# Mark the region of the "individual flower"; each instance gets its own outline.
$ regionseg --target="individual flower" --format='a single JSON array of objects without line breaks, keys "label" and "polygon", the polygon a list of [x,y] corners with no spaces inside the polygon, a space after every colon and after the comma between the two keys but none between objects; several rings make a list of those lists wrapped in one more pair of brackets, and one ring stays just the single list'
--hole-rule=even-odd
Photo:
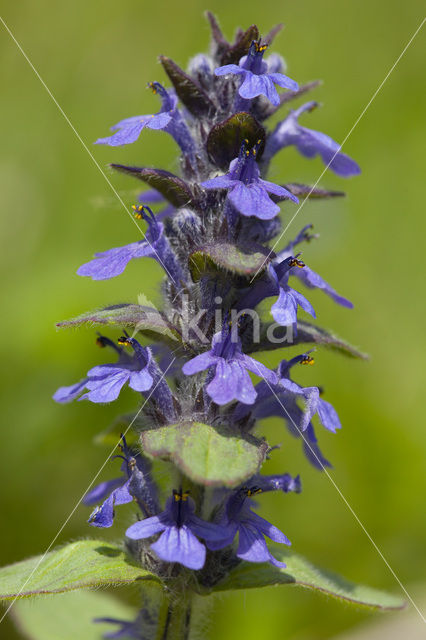
[{"label": "individual flower", "polygon": [[[299,399],[304,407],[295,426],[302,431],[306,430],[313,416],[317,414],[321,422],[326,429],[334,433],[341,427],[340,421],[334,407],[320,397],[320,389],[316,387],[302,387],[290,378],[291,369],[297,364],[308,365],[314,364],[314,358],[307,352],[294,357],[290,361],[282,360],[277,369],[277,384],[267,384],[264,380],[255,386],[258,394],[258,399],[253,410],[241,404],[236,407],[233,417],[238,420],[242,418],[250,412],[257,418],[264,418],[278,415],[291,420],[291,412]],[[290,406],[290,416],[286,413]]]},{"label": "individual flower", "polygon": [[268,45],[260,45],[257,41],[253,41],[249,49],[248,54],[240,59],[239,65],[229,64],[215,69],[215,75],[220,76],[230,74],[242,75],[242,83],[239,89],[239,95],[245,99],[251,99],[261,95],[266,96],[274,106],[280,105],[280,97],[274,85],[276,84],[280,87],[294,91],[298,91],[298,83],[281,73],[268,71],[268,64],[262,59]]},{"label": "individual flower", "polygon": [[299,269],[305,268],[305,264],[296,257],[290,256],[280,261],[274,261],[269,264],[265,274],[256,281],[241,298],[238,304],[239,311],[248,308],[253,308],[267,297],[278,296],[277,300],[271,307],[271,313],[275,321],[282,326],[296,325],[298,306],[315,318],[315,312],[310,302],[299,292],[289,286],[288,281],[291,271],[295,267]]},{"label": "individual flower", "polygon": [[170,275],[175,282],[179,282],[182,276],[181,270],[164,232],[164,225],[158,221],[149,207],[141,205],[134,207],[137,219],[144,219],[148,226],[144,239],[134,243],[95,254],[95,258],[89,262],[82,265],[77,271],[78,275],[90,277],[94,280],[103,280],[112,278],[121,274],[132,259],[147,257],[156,259]]},{"label": "individual flower", "polygon": [[361,173],[359,165],[347,155],[340,152],[340,145],[323,133],[301,126],[298,122],[299,115],[307,111],[311,111],[317,106],[317,102],[309,102],[299,108],[291,111],[284,121],[280,122],[267,140],[264,156],[265,160],[269,159],[282,148],[294,145],[303,156],[310,158],[320,155],[324,164],[328,166],[337,174],[343,177],[349,177]]},{"label": "individual flower", "polygon": [[153,88],[154,92],[159,94],[162,104],[159,112],[153,115],[135,116],[122,120],[110,129],[117,132],[111,136],[98,139],[95,144],[107,144],[111,146],[119,146],[135,142],[144,128],[157,129],[165,129],[172,119],[172,112],[176,109],[177,99],[173,93],[169,93],[158,83],[152,83],[151,88]]},{"label": "individual flower", "polygon": [[278,297],[277,301],[271,306],[271,313],[275,321],[283,326],[291,325],[297,323],[297,311],[299,306],[306,312],[315,317],[315,312],[310,302],[301,294],[288,285],[288,280],[291,268],[295,267],[303,269],[306,265],[296,258],[292,256],[284,260],[268,267],[270,276],[274,283]]},{"label": "individual flower", "polygon": [[122,476],[99,484],[86,494],[83,500],[84,505],[92,506],[103,500],[102,505],[95,508],[88,521],[92,526],[104,528],[111,527],[113,523],[115,506],[129,503],[135,498],[146,516],[158,511],[156,491],[154,485],[149,481],[150,466],[147,460],[142,457],[138,452],[133,453],[128,447],[124,436],[122,436],[122,455],[113,456],[122,460],[121,468]]},{"label": "individual flower", "polygon": [[254,404],[257,395],[248,372],[250,371],[274,384],[277,380],[275,373],[256,360],[243,353],[240,337],[233,330],[225,329],[213,336],[211,349],[187,361],[182,368],[183,374],[192,375],[208,369],[214,368],[214,375],[206,387],[206,392],[217,405],[225,405],[233,400],[237,400],[245,404]]},{"label": "individual flower", "polygon": [[256,160],[259,143],[250,150],[247,149],[247,140],[242,144],[239,156],[231,162],[228,173],[200,183],[206,189],[227,189],[229,201],[239,213],[245,216],[255,216],[263,220],[268,220],[274,217],[280,212],[280,207],[269,198],[269,194],[289,199],[297,203],[299,199],[283,187],[260,178],[260,171]]},{"label": "individual flower", "polygon": [[223,530],[216,524],[204,521],[195,515],[195,506],[194,502],[187,493],[174,491],[172,497],[167,500],[165,510],[159,514],[137,522],[129,527],[126,532],[126,536],[133,540],[146,539],[161,532],[160,538],[150,546],[159,558],[167,562],[176,562],[195,570],[201,569],[204,565],[206,553],[206,548],[198,538],[210,541],[217,540],[223,537]]},{"label": "individual flower", "polygon": [[[314,360],[307,352],[288,360],[282,360],[277,369],[278,384],[270,386],[263,381],[256,385],[258,399],[253,409],[241,403],[236,406],[233,416],[236,421],[242,419],[251,412],[254,419],[261,419],[271,417],[280,417],[284,419],[291,434],[296,437],[302,438],[304,451],[310,462],[320,470],[331,466],[329,461],[324,457],[319,447],[312,422],[312,418],[317,414],[323,426],[329,431],[334,433],[342,427],[337,412],[331,404],[320,397],[320,389],[316,387],[303,387],[294,382],[290,377],[291,370],[296,364],[309,365],[313,364]],[[302,402],[303,408],[298,405]]]},{"label": "individual flower", "polygon": [[123,344],[129,344],[133,347],[134,353],[131,357],[107,339],[102,338],[103,342],[114,348],[119,354],[118,362],[93,367],[88,372],[86,378],[77,384],[66,387],[60,387],[53,396],[54,400],[61,403],[69,402],[77,398],[85,388],[89,391],[77,399],[87,399],[95,403],[107,403],[117,399],[122,388],[126,382],[136,391],[142,392],[147,391],[152,387],[154,380],[149,370],[152,358],[151,352],[149,348],[142,347],[136,339],[126,337],[119,340]]},{"label": "individual flower", "polygon": [[188,128],[177,107],[177,98],[174,91],[167,91],[159,82],[152,82],[147,85],[154,93],[159,95],[162,103],[160,111],[155,115],[136,116],[125,119],[113,126],[111,130],[116,132],[111,136],[97,140],[95,144],[107,144],[111,146],[119,146],[135,142],[144,128],[163,130],[170,134],[181,148],[182,152],[186,154],[193,160],[195,145]]},{"label": "individual flower", "polygon": [[236,534],[239,533],[239,542],[236,555],[240,559],[255,563],[268,562],[279,568],[285,568],[286,564],[275,559],[270,552],[266,544],[264,535],[276,542],[291,545],[287,537],[276,527],[252,511],[247,498],[262,491],[257,487],[239,489],[230,496],[225,506],[223,514],[218,523],[225,532],[223,540],[206,541],[208,548],[212,550],[221,549],[232,544]]},{"label": "individual flower", "polygon": [[[316,288],[320,289],[337,303],[347,308],[353,308],[353,304],[346,298],[337,293],[331,285],[326,282],[322,277],[306,265],[301,269],[296,266],[289,271],[289,276],[295,276],[307,287],[311,289]],[[292,241],[281,251],[277,255],[272,263],[279,263],[288,258],[294,255],[294,247],[304,241],[309,241],[317,236],[308,234],[313,225],[306,225],[296,237],[296,238]]]}]

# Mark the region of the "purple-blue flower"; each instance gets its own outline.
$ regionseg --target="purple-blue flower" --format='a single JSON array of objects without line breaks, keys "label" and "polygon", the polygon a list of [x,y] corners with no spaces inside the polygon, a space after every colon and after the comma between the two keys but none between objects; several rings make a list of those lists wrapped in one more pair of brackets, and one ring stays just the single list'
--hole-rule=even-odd
[{"label": "purple-blue flower", "polygon": [[274,218],[280,211],[280,207],[269,198],[269,194],[289,199],[297,203],[299,199],[283,187],[260,178],[260,171],[256,160],[258,145],[248,151],[246,141],[241,146],[239,157],[232,161],[227,174],[210,179],[200,184],[206,189],[227,189],[229,201],[239,213],[245,216],[255,216],[263,220]]},{"label": "purple-blue flower", "polygon": [[87,493],[83,500],[84,504],[90,506],[95,505],[103,500],[102,505],[96,507],[87,521],[93,526],[104,528],[111,527],[113,523],[115,506],[129,503],[135,498],[145,515],[150,515],[158,512],[157,496],[155,487],[149,478],[150,470],[150,464],[137,452],[133,453],[128,447],[124,436],[122,436],[121,455],[113,456],[122,460],[121,468],[122,476],[99,484]]},{"label": "purple-blue flower", "polygon": [[192,375],[208,369],[215,368],[214,376],[210,375],[210,380],[206,387],[206,392],[217,405],[225,405],[233,400],[237,400],[245,404],[254,404],[257,394],[250,377],[248,370],[265,379],[272,384],[277,382],[276,374],[261,363],[242,352],[241,341],[237,333],[231,330],[224,329],[213,336],[211,349],[187,361],[182,368],[183,374]]},{"label": "purple-blue flower", "polygon": [[[259,419],[278,416],[284,418],[289,430],[292,435],[303,439],[303,447],[306,455],[312,464],[320,469],[331,466],[329,462],[323,455],[318,446],[314,428],[311,421],[314,415],[318,415],[321,423],[329,431],[334,433],[342,427],[337,412],[331,404],[320,397],[320,391],[318,387],[302,387],[290,379],[291,370],[296,364],[309,365],[313,364],[314,360],[307,352],[288,360],[282,360],[277,369],[278,385],[269,385],[263,381],[256,385],[258,400],[253,409],[241,403],[236,406],[233,416],[235,420],[241,420],[251,412],[254,418]],[[303,404],[303,408],[299,407],[299,402]]]},{"label": "purple-blue flower", "polygon": [[278,106],[280,103],[280,97],[274,85],[276,84],[280,87],[294,91],[298,90],[298,83],[281,73],[275,72],[268,72],[268,65],[263,59],[264,53],[268,45],[261,45],[256,41],[252,41],[248,54],[240,59],[238,66],[234,64],[229,64],[215,69],[215,75],[220,76],[230,74],[242,75],[242,82],[239,88],[239,95],[243,98],[249,100],[260,95],[266,96],[272,104]]},{"label": "purple-blue flower", "polygon": [[151,87],[155,93],[159,94],[162,103],[160,111],[156,114],[152,115],[135,116],[122,120],[110,129],[117,132],[111,136],[98,139],[95,144],[107,144],[111,146],[119,146],[135,142],[144,128],[157,129],[165,129],[172,119],[172,112],[176,109],[177,99],[175,95],[166,91],[159,83],[152,83]]},{"label": "purple-blue flower", "polygon": [[261,491],[258,487],[240,489],[233,493],[228,499],[219,523],[225,533],[222,540],[206,541],[208,548],[212,550],[221,549],[232,544],[236,534],[239,533],[239,542],[236,556],[244,560],[257,563],[268,562],[279,568],[285,568],[285,563],[279,561],[274,558],[267,547],[264,536],[268,537],[275,542],[291,545],[287,537],[276,527],[252,511],[247,498]]},{"label": "purple-blue flower", "polygon": [[169,242],[164,233],[164,225],[158,221],[149,207],[140,205],[134,207],[138,219],[143,219],[147,222],[148,226],[144,239],[134,243],[95,254],[95,258],[89,262],[82,265],[77,271],[78,275],[90,277],[94,280],[101,280],[113,278],[121,274],[132,259],[147,257],[156,259],[177,283],[182,278],[182,273],[171,248]]},{"label": "purple-blue flower", "polygon": [[284,493],[294,492],[295,493],[300,493],[302,489],[300,476],[298,475],[294,477],[288,473],[280,474],[267,475],[257,474],[251,478],[249,484],[254,486],[261,490],[261,492],[277,491],[281,491]]},{"label": "purple-blue flower", "polygon": [[107,339],[103,338],[104,342],[115,349],[119,354],[118,362],[93,367],[89,370],[85,379],[78,383],[67,387],[60,387],[53,396],[54,400],[61,403],[66,403],[76,399],[85,389],[89,391],[77,399],[87,399],[95,403],[107,403],[116,399],[125,383],[128,383],[131,388],[139,392],[147,391],[152,387],[154,380],[149,370],[152,358],[151,352],[149,348],[142,347],[136,339],[126,337],[119,340],[122,344],[131,345],[135,353],[131,357]]},{"label": "purple-blue flower", "polygon": [[[289,276],[295,276],[308,288],[318,288],[322,290],[337,303],[347,308],[353,308],[353,304],[346,298],[337,293],[331,285],[326,282],[322,277],[311,269],[306,265],[302,268],[298,268],[297,265],[289,270]],[[304,241],[308,241],[317,236],[309,235],[309,230],[313,225],[306,225],[297,236],[294,240],[289,243],[284,249],[277,254],[273,264],[280,263],[284,260],[294,255],[294,247]]]},{"label": "purple-blue flower", "polygon": [[118,626],[117,630],[105,633],[102,637],[106,640],[128,639],[145,640],[154,636],[157,630],[158,624],[158,620],[154,617],[152,609],[148,608],[142,608],[139,613],[136,619],[132,621],[127,621],[108,617],[96,618],[92,621],[96,623],[106,623]]},{"label": "purple-blue flower", "polygon": [[194,502],[187,493],[174,491],[172,497],[167,500],[165,510],[159,514],[137,522],[129,527],[126,532],[126,536],[135,540],[148,538],[159,533],[162,535],[151,546],[159,558],[167,562],[177,562],[191,569],[197,570],[202,568],[205,562],[206,548],[198,538],[208,541],[219,540],[223,535],[222,529],[216,524],[204,521],[195,515],[195,506]]},{"label": "purple-blue flower", "polygon": [[294,145],[303,156],[310,158],[320,155],[324,164],[329,166],[335,173],[343,177],[349,177],[361,173],[359,165],[347,155],[340,152],[340,145],[323,133],[301,126],[298,122],[299,116],[307,111],[311,111],[317,106],[317,102],[309,102],[299,108],[290,112],[286,119],[278,124],[272,134],[268,137],[264,154],[264,160],[269,159],[282,148]]},{"label": "purple-blue flower", "polygon": [[267,297],[278,296],[277,300],[271,307],[271,312],[274,319],[277,323],[283,326],[295,325],[297,321],[297,313],[299,305],[306,312],[315,317],[315,312],[310,302],[299,292],[289,286],[288,282],[289,276],[293,268],[303,269],[306,266],[296,257],[290,256],[280,261],[275,261],[269,264],[268,268],[263,277],[259,278],[241,298],[237,306],[241,310],[254,307]]}]

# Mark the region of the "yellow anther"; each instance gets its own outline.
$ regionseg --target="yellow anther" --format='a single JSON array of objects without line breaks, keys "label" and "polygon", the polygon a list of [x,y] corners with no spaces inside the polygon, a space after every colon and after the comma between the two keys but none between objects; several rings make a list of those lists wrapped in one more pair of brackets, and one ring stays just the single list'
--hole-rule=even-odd
[{"label": "yellow anther", "polygon": [[303,359],[301,360],[300,364],[305,365],[313,365],[315,362],[314,358],[308,355],[305,355]]},{"label": "yellow anther", "polygon": [[254,495],[258,494],[262,492],[262,489],[258,487],[254,487],[246,489],[246,493],[247,497],[250,497]]},{"label": "yellow anther", "polygon": [[303,268],[305,265],[306,264],[296,258],[292,258],[289,262],[289,266],[291,267],[295,267],[295,266],[299,268]]},{"label": "yellow anther", "polygon": [[131,342],[129,338],[124,336],[118,338],[118,344],[125,346],[131,346]]},{"label": "yellow anther", "polygon": [[136,219],[142,219],[143,217],[143,215],[142,215],[144,207],[141,205],[132,205],[132,209],[133,209],[135,213],[134,214]]},{"label": "yellow anther", "polygon": [[189,496],[189,492],[176,492],[176,490],[173,494],[175,502],[183,501],[183,502],[187,501],[187,500]]}]

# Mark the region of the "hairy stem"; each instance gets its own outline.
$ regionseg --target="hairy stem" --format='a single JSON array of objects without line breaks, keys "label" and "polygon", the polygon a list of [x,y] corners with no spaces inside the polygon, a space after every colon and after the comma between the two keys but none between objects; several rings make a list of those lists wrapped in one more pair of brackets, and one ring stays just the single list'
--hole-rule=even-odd
[{"label": "hairy stem", "polygon": [[191,611],[191,597],[189,593],[185,593],[180,595],[178,599],[169,602],[167,613],[161,635],[161,640],[188,640],[190,631]]}]

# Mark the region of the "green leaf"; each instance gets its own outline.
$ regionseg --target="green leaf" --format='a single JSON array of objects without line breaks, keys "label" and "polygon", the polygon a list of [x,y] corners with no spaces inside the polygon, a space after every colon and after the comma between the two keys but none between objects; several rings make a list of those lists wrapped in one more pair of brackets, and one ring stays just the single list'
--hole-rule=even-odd
[{"label": "green leaf", "polygon": [[70,328],[79,327],[85,325],[118,325],[121,327],[128,327],[142,332],[148,335],[155,334],[158,338],[158,334],[174,342],[180,341],[180,335],[177,329],[171,325],[161,312],[153,308],[135,304],[118,304],[115,305],[85,313],[72,319],[60,322],[55,325],[59,328]]},{"label": "green leaf", "polygon": [[145,453],[171,461],[183,471],[194,482],[208,486],[222,486],[233,487],[237,486],[256,473],[259,469],[264,460],[268,447],[266,442],[249,435],[244,436],[223,426],[215,427],[198,422],[172,425],[143,431],[141,435],[142,446]]},{"label": "green leaf", "polygon": [[214,105],[208,96],[195,80],[187,74],[172,60],[165,56],[159,56],[159,60],[173,85],[177,94],[181,101],[193,115],[207,115],[214,110]]},{"label": "green leaf", "polygon": [[207,141],[207,150],[212,159],[217,165],[223,169],[228,169],[230,162],[239,155],[240,148],[243,140],[248,139],[248,147],[252,147],[260,141],[260,145],[257,157],[260,159],[263,152],[265,141],[265,130],[252,115],[244,112],[240,112],[235,114],[229,118],[213,127],[210,132]]},{"label": "green leaf", "polygon": [[193,206],[197,206],[192,192],[188,184],[183,180],[177,176],[165,170],[139,167],[134,167],[112,163],[110,166],[114,169],[121,172],[135,177],[144,182],[159,192],[175,207],[180,207],[188,205]]},{"label": "green leaf", "polygon": [[8,600],[16,597],[20,598],[42,594],[59,593],[84,588],[132,583],[138,580],[159,580],[156,576],[136,565],[133,559],[129,556],[119,547],[113,544],[96,540],[81,540],[67,545],[50,552],[44,556],[38,556],[4,567],[0,569],[0,599]]},{"label": "green leaf", "polygon": [[204,274],[209,271],[214,273],[224,269],[235,274],[249,278],[255,275],[260,275],[267,266],[268,262],[275,254],[269,255],[268,250],[260,245],[254,245],[251,247],[238,247],[232,244],[222,242],[222,243],[206,245],[198,249],[189,256],[189,265],[193,279],[196,281]]},{"label": "green leaf", "polygon": [[[251,353],[261,351],[266,351],[295,346],[299,344],[315,344],[320,345],[350,357],[368,360],[368,355],[360,351],[349,343],[330,332],[320,327],[304,321],[298,321],[297,326],[297,335],[294,335],[290,328],[278,326],[276,322],[264,323],[261,327],[261,333],[259,342],[250,345],[246,347],[247,351]],[[273,335],[273,341],[270,340],[269,335]]]},{"label": "green leaf", "polygon": [[103,623],[95,624],[93,620],[100,617],[108,617],[125,620],[136,619],[137,611],[106,593],[87,590],[64,594],[55,595],[48,598],[42,597],[36,597],[29,600],[21,600],[15,603],[11,609],[11,615],[22,634],[30,640],[99,640],[104,632],[116,630],[112,625]]},{"label": "green leaf", "polygon": [[277,559],[286,563],[286,569],[280,569],[268,563],[259,564],[242,562],[233,569],[224,580],[213,587],[213,591],[220,591],[253,588],[284,584],[293,584],[322,592],[330,596],[365,607],[384,610],[404,608],[405,603],[401,598],[367,586],[357,585],[331,572],[317,568],[301,556],[276,545],[271,545],[271,551]]}]

